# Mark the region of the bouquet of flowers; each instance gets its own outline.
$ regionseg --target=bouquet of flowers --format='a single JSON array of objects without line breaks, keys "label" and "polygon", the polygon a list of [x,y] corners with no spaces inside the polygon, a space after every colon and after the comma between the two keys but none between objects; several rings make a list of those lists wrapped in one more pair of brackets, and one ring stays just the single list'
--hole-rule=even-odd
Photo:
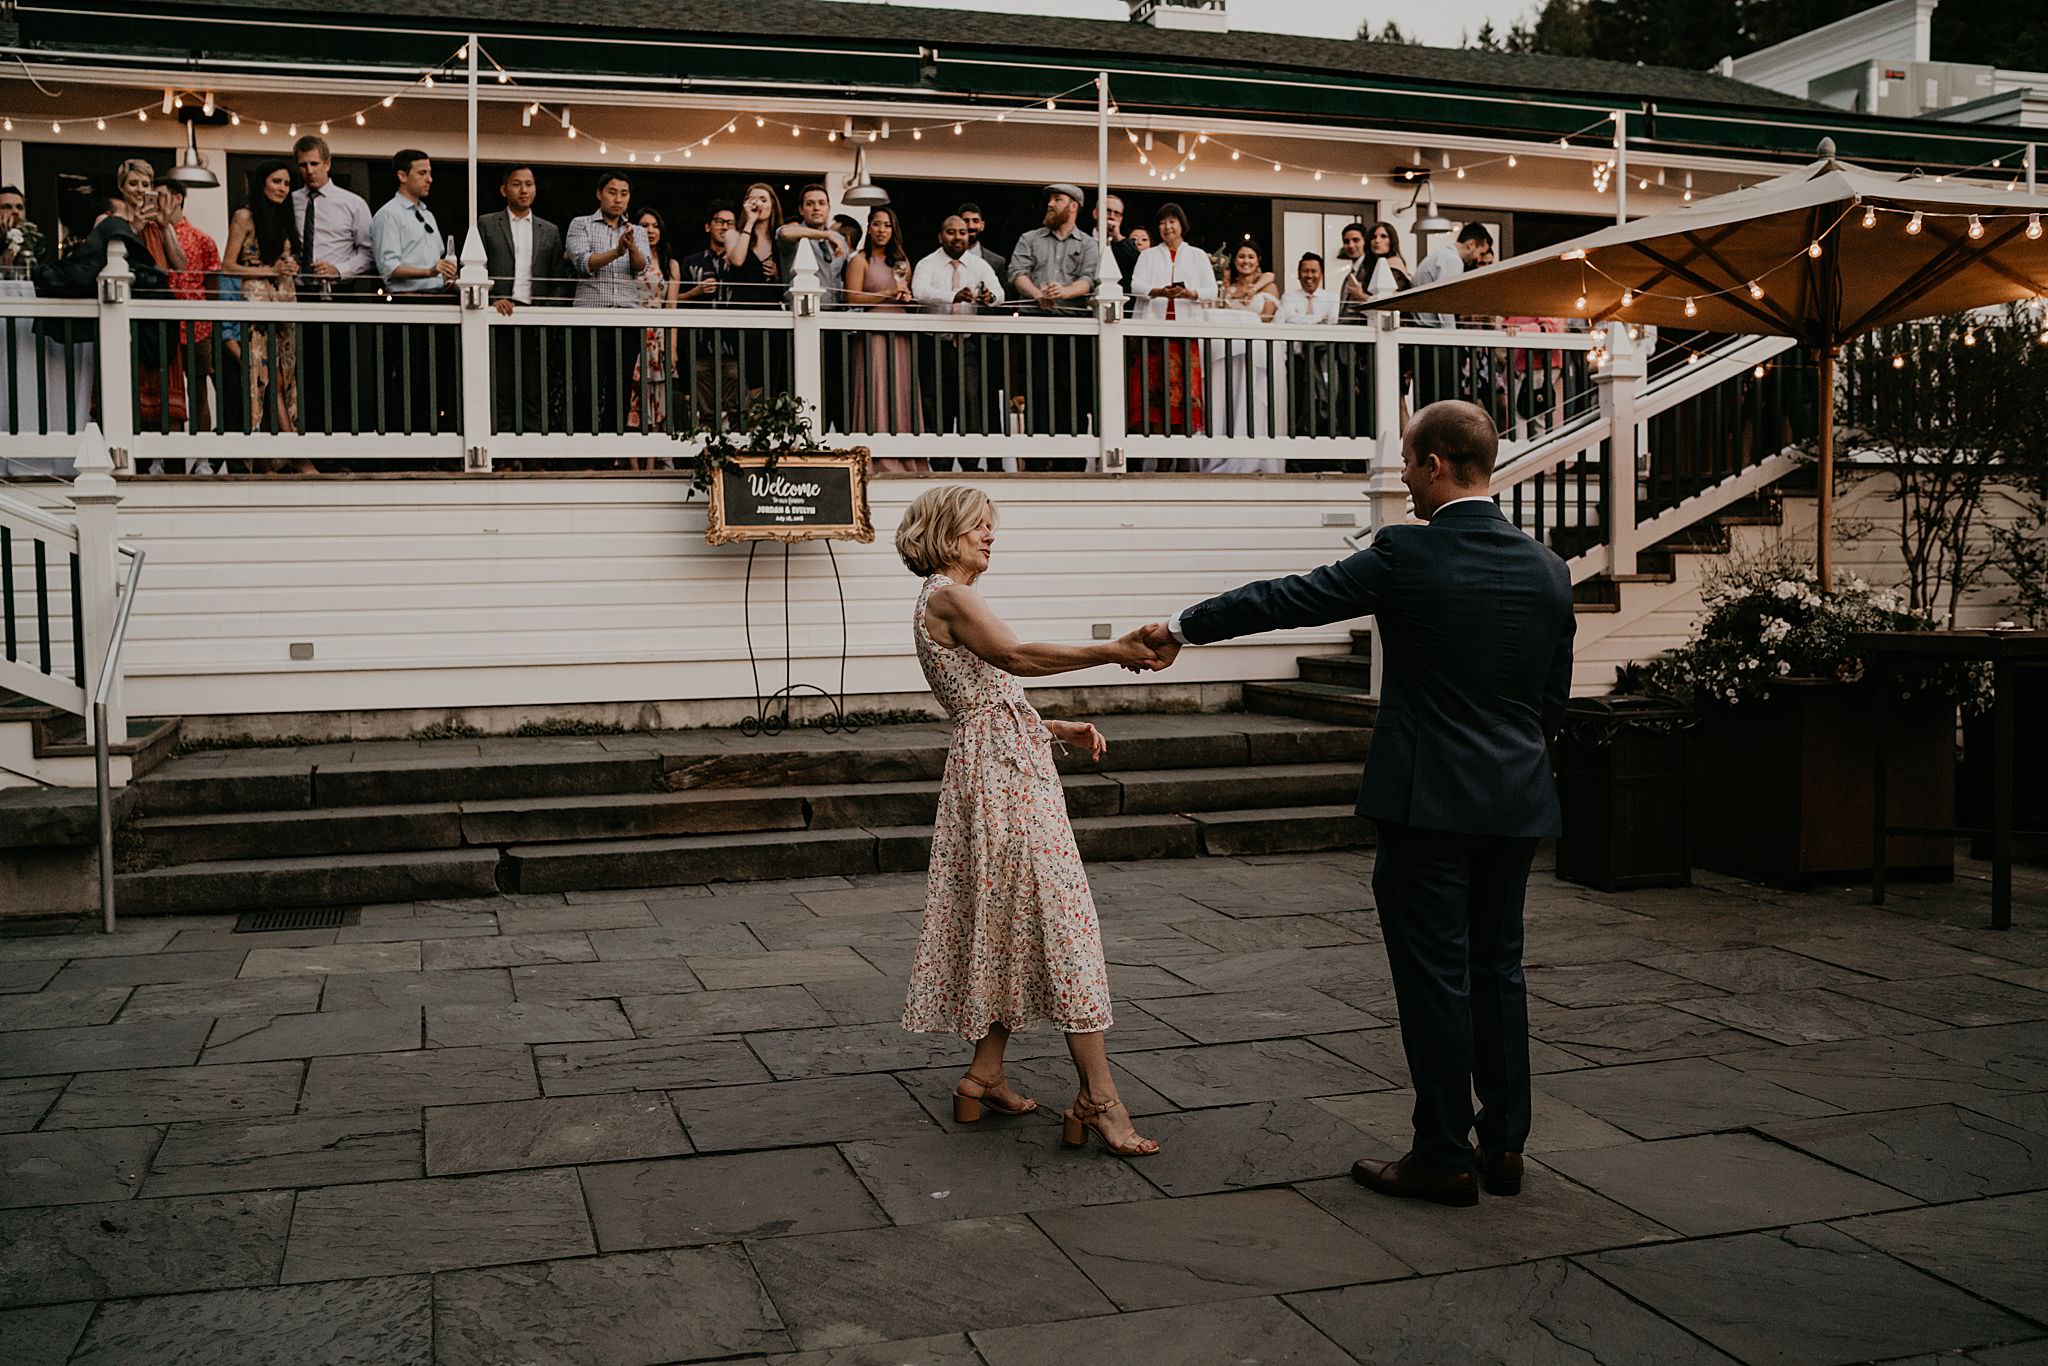
[{"label": "bouquet of flowers", "polygon": [[[1860,684],[1866,668],[1849,641],[1855,633],[1933,629],[1932,619],[1908,609],[1900,593],[1851,577],[1824,588],[1812,569],[1781,557],[1734,566],[1707,582],[1702,595],[1706,613],[1689,644],[1654,659],[1627,664],[1617,674],[1616,693],[1665,697],[1701,709],[1754,704],[1770,698],[1773,689],[1792,681]],[[1940,664],[1896,671],[1900,699],[1931,697],[1951,700],[1973,714],[1989,704],[1989,676],[1982,664]]]},{"label": "bouquet of flowers", "polygon": [[20,277],[29,275],[39,262],[42,248],[42,237],[40,227],[32,221],[26,220],[6,230],[4,239],[0,239],[0,267],[4,267],[9,274]]}]

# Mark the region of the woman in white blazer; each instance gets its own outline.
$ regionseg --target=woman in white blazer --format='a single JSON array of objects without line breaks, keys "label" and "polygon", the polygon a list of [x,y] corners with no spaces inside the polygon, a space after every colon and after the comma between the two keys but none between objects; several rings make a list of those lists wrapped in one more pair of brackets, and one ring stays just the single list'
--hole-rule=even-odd
[{"label": "woman in white blazer", "polygon": [[[1128,388],[1127,430],[1133,435],[1198,433],[1205,429],[1203,364],[1199,340],[1178,338],[1134,337]],[[1195,324],[1204,314],[1203,302],[1217,296],[1217,281],[1208,255],[1188,241],[1188,219],[1179,205],[1168,203],[1157,212],[1158,243],[1142,253],[1132,269],[1131,292],[1138,306],[1135,317]]]}]

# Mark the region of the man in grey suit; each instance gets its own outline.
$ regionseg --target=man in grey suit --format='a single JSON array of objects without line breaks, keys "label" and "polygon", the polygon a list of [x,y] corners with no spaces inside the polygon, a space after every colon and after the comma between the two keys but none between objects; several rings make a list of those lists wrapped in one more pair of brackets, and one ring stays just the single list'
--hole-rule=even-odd
[{"label": "man in grey suit", "polygon": [[[478,228],[491,278],[490,296],[498,313],[511,318],[519,305],[564,303],[573,286],[564,267],[560,229],[533,212],[538,187],[532,166],[522,164],[506,168],[499,186],[506,208],[479,217]],[[548,400],[560,377],[542,375],[541,328],[502,326],[494,329],[494,405],[497,431],[539,434],[548,430],[548,417],[556,405]],[[558,371],[566,356],[566,337],[558,336],[547,349]]]},{"label": "man in grey suit", "polygon": [[1398,1160],[1359,1160],[1353,1178],[1377,1192],[1453,1205],[1476,1205],[1481,1185],[1494,1196],[1519,1194],[1531,1114],[1527,1007],[1521,959],[1523,896],[1538,840],[1561,832],[1561,816],[1548,748],[1569,697],[1575,627],[1569,573],[1561,560],[1505,519],[1487,492],[1498,445],[1492,420],[1475,404],[1446,400],[1418,411],[1404,435],[1402,479],[1424,524],[1383,527],[1366,550],[1303,575],[1247,585],[1186,609],[1146,635],[1165,662],[1180,648],[1275,629],[1321,625],[1371,614],[1384,647],[1385,677],[1357,811],[1378,824],[1373,884],[1416,1096],[1413,1147]]}]

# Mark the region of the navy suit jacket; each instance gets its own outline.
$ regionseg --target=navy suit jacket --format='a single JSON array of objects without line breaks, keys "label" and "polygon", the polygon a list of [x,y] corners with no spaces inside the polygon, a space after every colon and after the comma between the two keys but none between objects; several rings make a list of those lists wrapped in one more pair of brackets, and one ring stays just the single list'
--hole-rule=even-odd
[{"label": "navy suit jacket", "polygon": [[1492,503],[1473,501],[1446,507],[1428,524],[1384,527],[1365,551],[1307,574],[1249,584],[1183,611],[1179,629],[1195,645],[1280,628],[1316,626],[1372,614],[1384,654],[1381,701],[1357,807],[1360,816],[1450,833],[1527,837],[1560,834],[1561,816],[1548,749],[1569,697],[1575,624],[1569,574],[1562,560],[1511,524]]}]

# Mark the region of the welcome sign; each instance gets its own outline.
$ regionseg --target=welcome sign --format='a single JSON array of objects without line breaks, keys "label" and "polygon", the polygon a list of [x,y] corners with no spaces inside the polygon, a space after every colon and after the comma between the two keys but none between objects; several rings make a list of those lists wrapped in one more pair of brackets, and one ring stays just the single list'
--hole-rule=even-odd
[{"label": "welcome sign", "polygon": [[834,538],[872,543],[874,536],[867,494],[868,449],[856,449],[785,456],[774,460],[772,470],[765,458],[742,457],[726,460],[712,484],[707,540],[712,545],[751,540],[797,541]]}]

